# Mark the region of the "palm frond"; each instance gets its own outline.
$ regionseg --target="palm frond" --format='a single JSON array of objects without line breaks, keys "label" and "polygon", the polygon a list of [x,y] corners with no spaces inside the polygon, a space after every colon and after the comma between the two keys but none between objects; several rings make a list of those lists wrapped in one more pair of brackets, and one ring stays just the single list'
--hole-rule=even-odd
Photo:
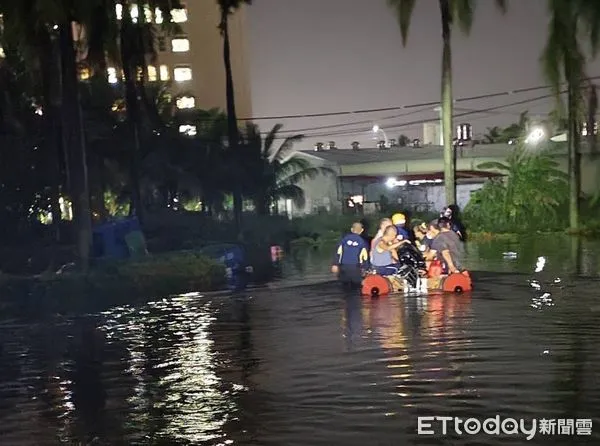
[{"label": "palm frond", "polygon": [[472,27],[473,21],[475,4],[473,0],[452,0],[451,3],[451,18],[453,24],[457,24],[464,33],[468,35],[470,32]]},{"label": "palm frond", "polygon": [[416,0],[388,0],[388,5],[395,11],[400,29],[402,40],[403,46],[406,46],[409,31],[413,12],[416,5]]},{"label": "palm frond", "polygon": [[329,167],[312,167],[298,171],[287,176],[288,177],[277,178],[277,185],[292,184],[297,184],[303,182],[307,180],[312,180],[322,175],[335,175],[335,171]]},{"label": "palm frond", "polygon": [[304,190],[300,187],[294,184],[287,184],[277,188],[273,192],[273,197],[275,200],[284,199],[291,199],[295,206],[299,208],[303,208],[306,203]]}]

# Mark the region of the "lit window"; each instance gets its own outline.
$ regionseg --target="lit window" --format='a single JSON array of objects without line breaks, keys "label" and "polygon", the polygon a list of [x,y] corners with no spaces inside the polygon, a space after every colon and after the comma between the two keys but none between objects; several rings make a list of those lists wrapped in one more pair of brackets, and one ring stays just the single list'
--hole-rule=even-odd
[{"label": "lit window", "polygon": [[163,22],[163,16],[162,11],[159,7],[155,8],[154,18],[155,24],[162,24]]},{"label": "lit window", "polygon": [[150,23],[150,25],[153,21],[153,16],[152,11],[149,6],[148,4],[144,5],[144,11],[145,23]]},{"label": "lit window", "polygon": [[196,136],[197,132],[196,126],[192,125],[180,125],[179,128],[179,132],[187,136]]},{"label": "lit window", "polygon": [[138,82],[143,80],[144,76],[144,72],[142,67],[136,67],[136,79]]},{"label": "lit window", "polygon": [[5,58],[6,56],[5,52],[3,48],[3,47],[0,46],[0,58]]},{"label": "lit window", "polygon": [[159,72],[161,82],[162,81],[168,81],[170,78],[170,74],[169,69],[167,65],[160,65]]},{"label": "lit window", "polygon": [[158,80],[157,74],[157,70],[155,66],[150,65],[150,66],[147,67],[148,79],[150,82],[154,82]]},{"label": "lit window", "polygon": [[108,82],[112,84],[116,83],[118,82],[117,71],[114,67],[109,67],[107,70],[108,78]]},{"label": "lit window", "polygon": [[176,23],[183,23],[187,21],[187,11],[184,7],[180,9],[175,9],[171,10],[171,17],[173,22]]},{"label": "lit window", "polygon": [[118,3],[115,6],[115,11],[117,20],[122,20],[122,14],[123,8],[122,4]]},{"label": "lit window", "polygon": [[192,96],[183,96],[179,98],[178,98],[176,102],[177,108],[182,109],[187,109],[194,108],[195,106],[195,98]]},{"label": "lit window", "polygon": [[178,82],[190,81],[192,78],[192,71],[190,67],[176,67],[174,70],[174,80]]},{"label": "lit window", "polygon": [[171,40],[172,51],[175,52],[188,52],[190,48],[189,39],[185,38],[175,38]]},{"label": "lit window", "polygon": [[139,9],[137,5],[135,4],[133,4],[130,9],[131,18],[133,23],[137,23],[139,16]]}]

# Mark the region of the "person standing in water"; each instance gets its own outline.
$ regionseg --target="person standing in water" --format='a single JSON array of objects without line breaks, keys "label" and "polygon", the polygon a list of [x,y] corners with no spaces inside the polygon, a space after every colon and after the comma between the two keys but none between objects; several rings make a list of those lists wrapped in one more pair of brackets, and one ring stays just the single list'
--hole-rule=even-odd
[{"label": "person standing in water", "polygon": [[331,268],[331,272],[338,275],[338,279],[346,286],[360,286],[362,279],[362,272],[364,268],[368,266],[369,258],[369,246],[362,236],[364,228],[361,222],[356,222],[352,225],[350,233],[344,236],[338,245],[333,264]]}]

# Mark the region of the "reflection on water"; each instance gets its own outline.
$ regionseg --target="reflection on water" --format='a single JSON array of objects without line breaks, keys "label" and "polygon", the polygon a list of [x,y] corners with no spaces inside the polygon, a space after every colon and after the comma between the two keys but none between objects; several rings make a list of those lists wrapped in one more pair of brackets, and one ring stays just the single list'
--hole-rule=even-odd
[{"label": "reflection on water", "polygon": [[[0,445],[53,445],[57,444],[144,445],[162,444],[237,445],[554,444],[597,444],[600,439],[599,328],[598,280],[574,274],[594,275],[598,253],[590,243],[574,247],[560,239],[556,249],[524,240],[522,245],[470,245],[470,263],[492,272],[476,275],[476,289],[471,295],[367,299],[342,293],[334,283],[259,290],[244,298],[208,297],[192,294],[130,307],[111,308],[101,313],[69,317],[54,316],[33,320],[0,315]],[[593,418],[592,437],[536,436],[530,443],[521,438],[446,436],[423,437],[416,434],[417,416],[458,416],[462,417]],[[303,280],[321,280],[329,255],[312,252],[303,270]],[[518,252],[517,259],[503,259],[505,250]]]}]

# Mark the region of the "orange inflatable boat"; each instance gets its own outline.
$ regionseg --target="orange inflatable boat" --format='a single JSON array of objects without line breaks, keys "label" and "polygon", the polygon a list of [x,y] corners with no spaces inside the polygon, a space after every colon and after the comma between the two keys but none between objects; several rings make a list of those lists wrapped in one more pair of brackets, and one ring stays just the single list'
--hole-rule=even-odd
[{"label": "orange inflatable boat", "polygon": [[362,294],[366,296],[383,296],[396,293],[412,294],[445,293],[462,293],[472,291],[472,281],[469,273],[465,270],[464,272],[437,276],[439,277],[420,278],[417,282],[416,286],[412,286],[407,283],[407,280],[396,276],[383,276],[376,274],[367,275],[362,282]]}]

